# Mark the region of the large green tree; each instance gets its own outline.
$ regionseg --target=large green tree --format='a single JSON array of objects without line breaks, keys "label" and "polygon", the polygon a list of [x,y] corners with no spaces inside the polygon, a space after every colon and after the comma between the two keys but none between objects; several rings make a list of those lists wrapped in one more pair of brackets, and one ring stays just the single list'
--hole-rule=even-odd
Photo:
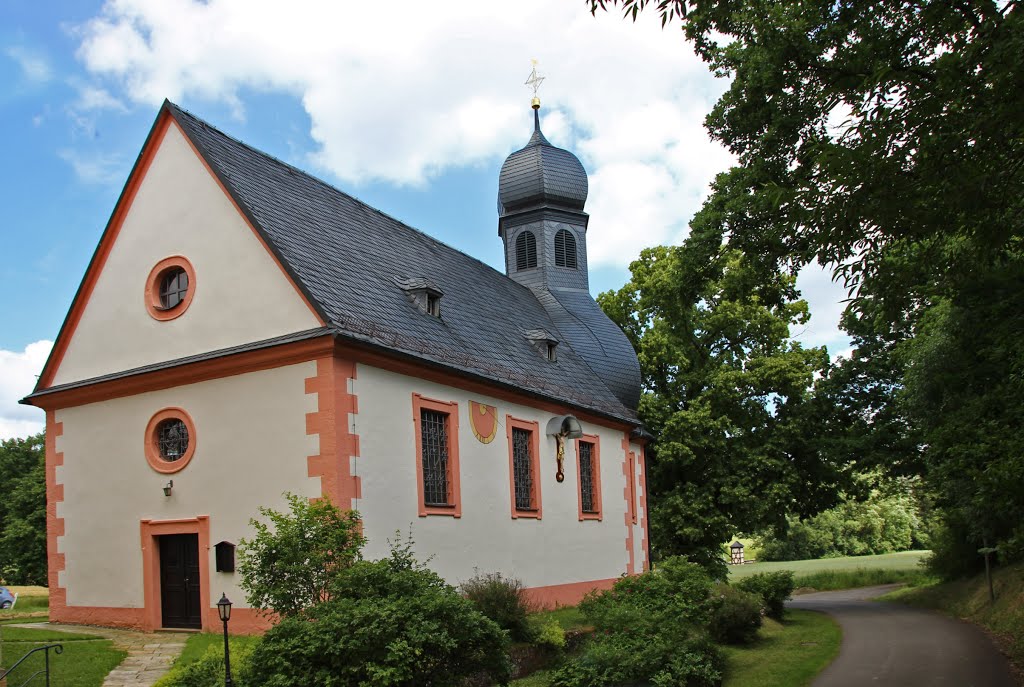
[{"label": "large green tree", "polygon": [[839,471],[821,460],[803,421],[813,377],[828,364],[825,349],[806,349],[791,340],[789,326],[807,320],[807,304],[796,297],[793,277],[778,274],[758,275],[742,254],[720,242],[721,236],[697,230],[683,246],[646,249],[631,267],[633,277],[620,291],[602,294],[598,299],[607,313],[623,327],[639,354],[645,390],[639,414],[657,438],[648,455],[652,542],[658,556],[684,554],[712,570],[721,565],[721,544],[737,530],[751,531],[780,523],[785,512],[809,513],[831,504]]},{"label": "large green tree", "polygon": [[859,348],[854,360],[836,367],[830,393],[840,412],[831,422],[838,427],[844,412],[862,432],[829,432],[833,449],[880,463],[886,452],[901,472],[921,472],[963,541],[999,543],[1006,555],[1019,556],[1024,544],[1024,479],[1017,436],[1024,403],[1019,382],[1024,351],[1024,311],[1020,304],[1024,218],[1024,8],[1014,0],[590,0],[592,10],[615,4],[634,16],[645,8],[660,12],[664,23],[677,23],[715,73],[731,78],[730,87],[706,119],[709,133],[733,152],[739,163],[716,180],[711,198],[695,223],[717,223],[730,244],[763,272],[791,273],[812,261],[833,266],[849,287],[851,299],[845,321]]},{"label": "large green tree", "polygon": [[40,434],[23,439],[17,438],[0,442],[0,478],[2,482],[0,502],[0,577],[12,584],[45,585],[47,581],[46,502],[44,434]]}]

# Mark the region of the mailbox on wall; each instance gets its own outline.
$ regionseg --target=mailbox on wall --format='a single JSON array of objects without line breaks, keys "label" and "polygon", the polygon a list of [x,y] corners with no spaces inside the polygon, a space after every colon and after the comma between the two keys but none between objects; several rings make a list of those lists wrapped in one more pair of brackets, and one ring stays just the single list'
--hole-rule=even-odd
[{"label": "mailbox on wall", "polygon": [[235,572],[235,545],[226,541],[222,541],[215,545],[216,572],[227,572],[231,573]]}]

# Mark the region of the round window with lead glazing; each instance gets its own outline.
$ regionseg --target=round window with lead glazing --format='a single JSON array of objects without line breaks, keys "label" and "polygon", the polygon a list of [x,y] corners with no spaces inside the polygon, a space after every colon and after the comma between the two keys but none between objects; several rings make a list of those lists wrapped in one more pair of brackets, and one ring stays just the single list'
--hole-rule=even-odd
[{"label": "round window with lead glazing", "polygon": [[186,466],[195,454],[197,437],[194,423],[189,415],[182,408],[165,408],[154,415],[147,425],[145,439],[145,456],[151,468],[160,473],[171,473],[180,471]]}]

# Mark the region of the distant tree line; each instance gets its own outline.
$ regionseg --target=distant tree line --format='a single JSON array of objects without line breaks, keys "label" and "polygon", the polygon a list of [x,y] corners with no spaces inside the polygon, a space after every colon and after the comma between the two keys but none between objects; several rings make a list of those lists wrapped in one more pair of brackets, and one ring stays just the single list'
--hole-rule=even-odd
[{"label": "distant tree line", "polygon": [[46,503],[44,434],[40,433],[23,439],[15,438],[0,442],[0,576],[7,584],[28,585],[45,585],[47,581]]}]

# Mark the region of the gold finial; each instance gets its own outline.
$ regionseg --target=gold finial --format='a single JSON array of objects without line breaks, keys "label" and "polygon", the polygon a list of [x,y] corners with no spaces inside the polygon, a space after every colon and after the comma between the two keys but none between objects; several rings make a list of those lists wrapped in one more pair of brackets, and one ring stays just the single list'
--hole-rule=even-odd
[{"label": "gold finial", "polygon": [[533,109],[537,110],[540,106],[540,100],[538,96],[538,91],[540,86],[545,79],[546,78],[538,74],[537,69],[538,60],[534,59],[530,59],[533,66],[531,73],[525,84],[533,89],[533,97],[531,103]]}]

